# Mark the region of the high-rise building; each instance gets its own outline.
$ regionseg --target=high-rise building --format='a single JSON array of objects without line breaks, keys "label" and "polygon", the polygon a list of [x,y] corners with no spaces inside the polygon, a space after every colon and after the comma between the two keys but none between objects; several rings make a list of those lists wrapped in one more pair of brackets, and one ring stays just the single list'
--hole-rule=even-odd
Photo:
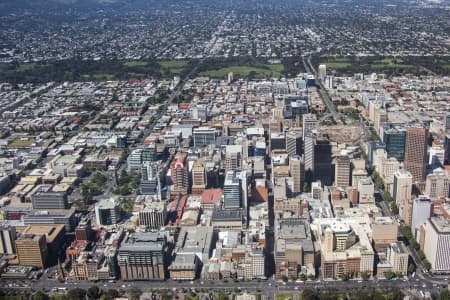
[{"label": "high-rise building", "polygon": [[368,162],[370,165],[374,165],[376,160],[375,158],[377,150],[382,149],[386,149],[386,145],[383,143],[379,141],[373,141],[368,143]]},{"label": "high-rise building", "polygon": [[207,183],[206,178],[206,173],[205,166],[202,160],[196,160],[192,168],[192,186],[191,190],[192,194],[197,195],[201,195],[206,188]]},{"label": "high-rise building", "polygon": [[350,185],[350,158],[346,155],[341,155],[336,158],[335,171],[335,186],[344,188]]},{"label": "high-rise building", "polygon": [[207,127],[198,127],[200,128],[195,128],[193,131],[193,137],[194,147],[204,147],[210,145],[215,145],[217,132],[216,134],[216,129]]},{"label": "high-rise building", "polygon": [[445,129],[445,133],[448,134],[450,133],[450,112],[447,112],[445,116],[445,123],[444,121],[445,125],[444,123]]},{"label": "high-rise building", "polygon": [[237,208],[241,207],[242,196],[242,192],[241,183],[239,177],[239,172],[233,171],[229,171],[226,173],[223,190],[224,200],[224,208],[228,209]]},{"label": "high-rise building", "polygon": [[393,243],[397,241],[398,233],[398,225],[396,221],[390,217],[376,217],[372,224],[372,240],[375,245],[387,245]]},{"label": "high-rise building", "polygon": [[141,194],[150,195],[156,195],[161,200],[161,188],[160,169],[160,165],[158,162],[146,161],[142,163],[141,180],[139,187]]},{"label": "high-rise building", "polygon": [[314,146],[314,160],[313,158],[314,163],[313,168],[314,180],[321,180],[323,184],[328,186],[332,184],[332,156],[331,158],[332,151],[332,147],[329,140],[328,135],[324,134],[316,135]]},{"label": "high-rise building", "polygon": [[400,206],[411,198],[412,190],[412,176],[410,172],[406,170],[402,169],[394,173],[393,192],[393,200],[395,201],[396,205]]},{"label": "high-rise building", "polygon": [[385,123],[383,126],[383,141],[386,146],[386,149],[388,158],[393,157],[400,161],[403,161],[405,157],[406,132],[405,127],[395,126],[389,123]]},{"label": "high-rise building", "polygon": [[432,199],[439,198],[441,197],[446,199],[449,195],[449,180],[447,176],[441,168],[437,168],[431,174],[427,175],[425,189],[425,194],[429,196]]},{"label": "high-rise building", "polygon": [[312,172],[314,167],[314,135],[313,133],[309,133],[308,135],[304,137],[304,151],[305,167],[305,171],[307,171]]},{"label": "high-rise building", "polygon": [[403,242],[392,242],[387,249],[387,260],[390,264],[392,268],[391,271],[397,274],[399,273],[405,275],[407,275],[408,269],[408,264],[409,254],[407,249]]},{"label": "high-rise building", "polygon": [[445,137],[444,143],[445,149],[445,158],[444,156],[445,163],[446,165],[450,164],[450,134],[447,134]]},{"label": "high-rise building", "polygon": [[145,148],[142,149],[141,154],[141,161],[144,162],[150,161],[151,162],[155,161],[157,158],[157,153],[156,144],[152,143],[153,144],[146,145]]},{"label": "high-rise building", "polygon": [[325,64],[320,64],[318,68],[318,76],[320,80],[324,80],[326,76],[326,71],[327,69]]},{"label": "high-rise building", "polygon": [[445,162],[445,148],[442,146],[434,146],[429,149],[429,157],[428,164],[434,167],[435,166],[443,166]]},{"label": "high-rise building", "polygon": [[270,144],[271,150],[285,150],[286,148],[286,138],[284,134],[278,133],[271,133],[270,138]]},{"label": "high-rise building", "polygon": [[43,210],[48,209],[67,209],[68,207],[67,196],[65,192],[58,192],[52,191],[51,186],[43,186],[37,190],[31,197],[34,210],[35,209]]},{"label": "high-rise building", "polygon": [[0,227],[0,254],[14,254],[16,250],[15,249],[16,229],[14,226],[4,226]]},{"label": "high-rise building", "polygon": [[128,155],[127,162],[127,170],[128,172],[139,171],[141,170],[142,160],[142,155],[143,149],[135,149]]},{"label": "high-rise building", "polygon": [[107,226],[116,224],[120,221],[121,217],[120,203],[119,203],[118,199],[112,198],[104,199],[100,201],[95,204],[95,211],[96,221],[98,225],[103,226]]},{"label": "high-rise building", "polygon": [[290,174],[293,179],[293,192],[296,193],[300,193],[303,191],[303,187],[305,179],[304,161],[303,160],[299,155],[289,156],[289,158]]},{"label": "high-rise building", "polygon": [[444,273],[450,273],[450,221],[442,217],[433,217],[424,223],[420,232],[424,235],[419,238],[423,240],[423,251],[427,259],[430,263],[433,272]]},{"label": "high-rise building", "polygon": [[319,122],[315,114],[307,114],[303,115],[303,139],[314,130],[318,128],[319,124]]},{"label": "high-rise building", "polygon": [[237,170],[241,168],[242,164],[242,146],[240,145],[229,145],[226,147],[225,158],[225,170],[228,171]]},{"label": "high-rise building", "polygon": [[174,159],[171,163],[170,166],[172,184],[171,189],[171,195],[186,195],[188,192],[189,183],[188,180],[188,169],[186,157],[185,153],[180,153]]},{"label": "high-rise building", "polygon": [[157,229],[163,227],[165,224],[167,213],[166,203],[161,201],[154,201],[140,210],[138,214],[139,220],[139,225],[143,227],[153,229]]},{"label": "high-rise building", "polygon": [[302,133],[300,128],[291,128],[285,133],[286,141],[286,151],[290,156],[295,155],[301,155],[302,153]]},{"label": "high-rise building", "polygon": [[428,219],[429,219],[432,213],[432,202],[427,196],[421,195],[418,198],[414,199],[413,205],[412,209],[411,230],[414,236],[416,236],[419,229],[422,224]]},{"label": "high-rise building", "polygon": [[137,233],[131,234],[125,242],[120,245],[118,256],[118,262],[122,280],[165,280],[166,259],[165,256],[167,245],[165,236],[161,235],[158,233],[147,232],[145,233]]},{"label": "high-rise building", "polygon": [[22,234],[16,241],[16,251],[19,262],[20,265],[27,266],[33,266],[41,268],[45,268],[47,263],[48,250],[46,240],[46,236],[43,234]]},{"label": "high-rise building", "polygon": [[411,127],[407,129],[406,141],[405,154],[405,169],[409,171],[412,174],[414,183],[418,182],[422,182],[425,180],[426,170],[427,140],[428,140],[428,128],[420,127]]}]

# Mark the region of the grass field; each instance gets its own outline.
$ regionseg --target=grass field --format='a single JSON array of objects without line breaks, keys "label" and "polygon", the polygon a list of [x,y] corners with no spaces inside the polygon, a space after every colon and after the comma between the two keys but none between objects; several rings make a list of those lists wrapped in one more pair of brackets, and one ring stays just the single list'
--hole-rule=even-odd
[{"label": "grass field", "polygon": [[112,74],[108,74],[98,73],[99,74],[87,75],[88,74],[82,75],[83,80],[84,79],[89,80],[99,81],[106,80],[114,80],[115,78],[116,77]]},{"label": "grass field", "polygon": [[22,63],[17,66],[16,71],[26,71],[41,67],[45,66],[44,65],[40,65],[32,63]]},{"label": "grass field", "polygon": [[330,62],[325,62],[326,65],[328,69],[343,69],[348,67],[352,64],[350,62],[336,61],[332,61]]},{"label": "grass field", "polygon": [[124,66],[129,67],[142,67],[148,65],[148,63],[144,61],[128,61],[130,62],[126,62],[125,61]]},{"label": "grass field", "polygon": [[234,66],[213,70],[204,71],[199,74],[202,76],[206,76],[214,78],[222,78],[226,77],[231,71],[235,77],[247,77],[250,73],[254,72],[256,78],[275,77],[280,77],[284,69],[283,64],[268,64],[260,67],[238,66]]},{"label": "grass field", "polygon": [[8,145],[8,148],[28,148],[32,145],[33,141],[34,140],[30,140],[24,139],[25,140],[19,139],[17,139]]},{"label": "grass field", "polygon": [[167,70],[174,74],[179,74],[184,70],[187,65],[187,63],[186,61],[174,60],[172,61],[163,61],[159,62],[159,64],[162,70]]},{"label": "grass field", "polygon": [[[276,299],[277,300],[293,300],[294,298],[293,294],[287,293],[285,294],[277,294]],[[300,296],[299,298],[301,299]]]}]

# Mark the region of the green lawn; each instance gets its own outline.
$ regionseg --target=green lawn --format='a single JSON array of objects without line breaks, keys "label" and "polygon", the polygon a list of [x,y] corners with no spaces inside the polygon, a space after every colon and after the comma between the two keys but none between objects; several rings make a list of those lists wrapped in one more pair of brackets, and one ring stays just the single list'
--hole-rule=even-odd
[{"label": "green lawn", "polygon": [[276,299],[277,300],[293,300],[294,298],[293,294],[289,293],[284,293],[286,294],[277,294]]},{"label": "green lawn", "polygon": [[187,65],[187,63],[186,61],[178,60],[173,60],[171,61],[163,61],[159,62],[159,64],[162,70],[167,70],[174,74],[179,74],[184,70]]},{"label": "green lawn", "polygon": [[348,62],[341,60],[333,60],[335,61],[326,62],[322,62],[328,67],[326,68],[333,69],[343,69],[348,67],[352,64],[349,62]]},{"label": "green lawn", "polygon": [[130,62],[126,62],[125,61],[124,66],[129,67],[142,67],[148,65],[148,63],[144,61],[128,61]]},{"label": "green lawn", "polygon": [[251,72],[255,72],[255,78],[276,77],[280,77],[284,69],[283,64],[268,64],[261,67],[237,66],[233,66],[219,69],[215,70],[210,70],[201,72],[200,75],[204,76],[208,76],[214,78],[222,78],[226,77],[231,71],[235,77],[247,77]]},{"label": "green lawn", "polygon": [[35,68],[39,66],[37,64],[29,63],[22,63],[21,65],[20,63],[16,69],[16,71],[27,71]]}]

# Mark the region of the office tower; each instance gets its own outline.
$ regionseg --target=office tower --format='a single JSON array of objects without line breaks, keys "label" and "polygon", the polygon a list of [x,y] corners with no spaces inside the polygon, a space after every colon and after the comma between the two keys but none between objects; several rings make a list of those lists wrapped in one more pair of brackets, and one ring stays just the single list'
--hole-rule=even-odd
[{"label": "office tower", "polygon": [[159,200],[162,197],[161,192],[161,188],[160,169],[160,164],[157,162],[145,161],[147,162],[143,162],[141,174],[142,174],[140,184],[139,186],[141,194],[148,195],[156,195]]},{"label": "office tower", "polygon": [[165,202],[155,201],[145,206],[143,209],[139,211],[138,215],[139,221],[139,226],[152,229],[158,229],[164,226],[166,221],[167,213],[167,208]]},{"label": "office tower", "polygon": [[395,126],[386,122],[383,126],[383,141],[386,146],[386,151],[389,158],[393,157],[400,161],[403,161],[405,157],[406,132],[405,127]]},{"label": "office tower", "polygon": [[401,169],[394,173],[393,192],[393,199],[398,206],[406,202],[411,198],[412,190],[413,179],[411,174],[408,170]]},{"label": "office tower", "polygon": [[375,245],[387,245],[393,243],[397,241],[399,227],[397,223],[393,218],[389,217],[375,217],[375,218],[372,224],[372,240]]},{"label": "office tower", "polygon": [[14,254],[15,252],[16,227],[12,226],[3,226],[1,227],[0,228],[0,254]]},{"label": "office tower", "polygon": [[171,195],[177,196],[178,195],[186,195],[188,192],[188,167],[185,153],[179,153],[170,164],[170,168],[172,184],[171,189]]},{"label": "office tower", "polygon": [[325,77],[325,81],[324,85],[326,89],[333,89],[334,82],[332,81],[334,81],[334,77],[331,75],[329,75]]},{"label": "office tower", "polygon": [[428,195],[431,199],[440,198],[447,198],[449,195],[449,180],[447,176],[441,168],[439,168],[432,171],[434,172],[426,176],[425,194]]},{"label": "office tower", "polygon": [[192,118],[196,120],[199,119],[204,122],[207,121],[208,117],[208,112],[207,105],[203,104],[196,104],[192,109]]},{"label": "office tower", "polygon": [[380,109],[376,109],[375,112],[374,127],[378,135],[382,129],[383,124],[387,122],[388,120],[388,115],[386,111],[386,110],[379,108]]},{"label": "office tower", "polygon": [[368,157],[368,161],[369,165],[374,165],[376,160],[375,158],[377,151],[378,150],[382,149],[386,149],[386,145],[383,143],[379,141],[372,141],[368,143],[368,154],[367,152]]},{"label": "office tower", "polygon": [[308,135],[304,137],[304,150],[305,168],[305,172],[313,172],[314,164],[314,143],[315,139],[313,133],[309,133]]},{"label": "office tower", "polygon": [[373,204],[375,203],[374,192],[374,185],[372,180],[370,177],[366,177],[368,178],[360,179],[358,183],[359,203],[362,204]]},{"label": "office tower", "polygon": [[326,76],[326,71],[327,69],[325,64],[320,64],[318,68],[318,76],[320,80],[324,80]]},{"label": "office tower", "polygon": [[432,212],[432,203],[430,199],[426,196],[421,194],[418,198],[414,199],[413,203],[412,212],[411,226],[411,230],[414,236],[416,236],[419,229],[422,224],[431,216]]},{"label": "office tower", "polygon": [[405,163],[404,161],[405,169],[407,170],[412,174],[414,183],[418,182],[422,182],[425,180],[426,168],[427,143],[428,137],[428,129],[423,127],[411,127],[407,129],[406,141],[405,154]]},{"label": "office tower", "polygon": [[200,128],[195,128],[193,131],[193,137],[194,147],[204,147],[210,145],[215,145],[217,132],[216,134],[216,129],[207,127],[198,127]]},{"label": "office tower", "polygon": [[446,165],[450,164],[450,134],[447,134],[445,137],[444,143],[445,149],[445,163]]},{"label": "office tower", "polygon": [[445,148],[442,146],[434,146],[429,149],[429,157],[428,164],[434,167],[437,166],[443,166],[445,162]]},{"label": "office tower", "polygon": [[279,121],[284,119],[283,112],[283,107],[274,107],[272,110],[272,120]]},{"label": "office tower", "polygon": [[286,108],[290,110],[287,113],[288,117],[293,120],[300,120],[300,118],[304,115],[309,113],[309,105],[307,100],[303,100],[297,99],[296,100],[292,100]]},{"label": "office tower", "polygon": [[303,116],[303,139],[307,136],[314,130],[318,128],[319,124],[319,122],[315,114],[306,114],[304,115]]},{"label": "office tower", "polygon": [[232,171],[228,171],[225,178],[223,191],[224,199],[224,208],[228,209],[231,208],[241,208],[242,193],[241,184],[239,177],[239,172]]},{"label": "office tower", "polygon": [[336,158],[335,171],[335,186],[344,188],[349,186],[350,182],[350,158],[346,155],[341,155]]},{"label": "office tower", "polygon": [[303,187],[305,179],[304,160],[298,155],[288,157],[290,158],[289,162],[290,168],[290,176],[292,177],[293,181],[293,192],[296,193],[300,193],[303,191]]},{"label": "office tower", "polygon": [[408,269],[408,265],[409,253],[406,247],[403,242],[392,242],[387,249],[387,260],[391,266],[391,271],[397,274],[407,275]]},{"label": "office tower", "polygon": [[423,251],[428,261],[430,262],[432,271],[439,273],[450,273],[450,221],[442,216],[440,217],[433,217],[425,222],[422,227],[421,234],[424,234],[419,238],[424,240],[423,245]]},{"label": "office tower", "polygon": [[195,195],[201,195],[205,189],[207,184],[206,179],[206,173],[205,166],[202,160],[201,161],[200,159],[195,161],[193,166],[192,169],[192,184],[191,193]]},{"label": "office tower", "polygon": [[81,240],[90,241],[93,237],[93,232],[90,218],[83,218],[76,227],[75,230],[75,236],[76,240]]},{"label": "office tower", "polygon": [[270,138],[270,146],[272,151],[275,150],[285,150],[286,148],[286,138],[284,134],[278,133],[271,133]]},{"label": "office tower", "polygon": [[127,171],[130,172],[136,171],[140,171],[142,162],[142,155],[143,149],[135,149],[128,155],[127,162]]},{"label": "office tower", "polygon": [[234,79],[234,75],[233,72],[229,72],[227,77],[228,79],[228,83],[232,83]]},{"label": "office tower", "polygon": [[16,252],[18,260],[20,265],[27,266],[32,266],[41,268],[45,268],[47,262],[48,250],[46,240],[46,236],[43,234],[37,234],[27,233],[21,235],[16,241]]},{"label": "office tower", "polygon": [[301,155],[302,153],[302,133],[300,128],[291,128],[285,133],[286,139],[286,151],[290,156],[297,155]]},{"label": "office tower", "polygon": [[67,196],[65,192],[56,192],[52,191],[52,186],[43,186],[37,190],[31,197],[32,201],[33,209],[38,209],[42,210],[49,209],[67,209],[68,207]]},{"label": "office tower", "polygon": [[311,183],[311,194],[313,198],[313,199],[320,200],[322,196],[322,185],[320,181],[316,181]]},{"label": "office tower", "polygon": [[236,170],[241,168],[242,164],[242,146],[240,145],[228,145],[227,147],[226,145],[225,158],[225,170],[228,171]]},{"label": "office tower", "polygon": [[155,161],[157,158],[157,153],[156,144],[152,143],[153,144],[146,145],[145,148],[142,149],[141,154],[141,161],[144,162],[150,161],[151,162]]},{"label": "office tower", "polygon": [[448,134],[450,133],[450,112],[447,112],[445,116],[445,123],[444,121],[445,125],[444,123],[445,129],[445,133]]},{"label": "office tower", "polygon": [[313,168],[314,180],[321,180],[323,184],[328,186],[332,184],[332,156],[331,158],[332,147],[329,140],[328,135],[324,134],[320,134],[316,136],[314,144],[314,157],[313,162],[314,160]]},{"label": "office tower", "polygon": [[264,277],[266,273],[265,270],[265,260],[264,250],[262,249],[253,249],[250,253],[252,270],[253,276],[250,277],[255,278],[260,278]]},{"label": "office tower", "polygon": [[147,232],[145,233],[132,233],[125,242],[121,244],[118,254],[118,263],[120,268],[121,280],[165,280],[165,275],[166,263],[165,252],[167,247],[166,238],[158,233]]},{"label": "office tower", "polygon": [[107,226],[116,224],[120,221],[121,217],[120,203],[119,203],[118,199],[112,198],[104,199],[100,201],[95,204],[95,211],[96,221],[98,225],[103,226]]}]

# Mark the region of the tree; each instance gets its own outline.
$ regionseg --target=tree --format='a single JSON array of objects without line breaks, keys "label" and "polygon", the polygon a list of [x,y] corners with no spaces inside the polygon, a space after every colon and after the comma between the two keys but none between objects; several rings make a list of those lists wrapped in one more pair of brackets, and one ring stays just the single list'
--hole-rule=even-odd
[{"label": "tree", "polygon": [[86,295],[86,291],[82,289],[78,288],[70,290],[69,291],[67,294],[67,299],[70,300],[75,300],[84,299]]},{"label": "tree", "polygon": [[117,290],[111,289],[110,289],[104,294],[105,296],[105,300],[112,300],[119,297],[120,295]]},{"label": "tree", "polygon": [[416,268],[414,264],[412,262],[410,265],[409,263],[408,269],[408,273],[411,274],[415,272]]},{"label": "tree", "polygon": [[389,280],[390,280],[396,277],[396,274],[393,272],[389,271],[385,273],[385,278]]},{"label": "tree", "polygon": [[282,275],[281,278],[283,282],[287,282],[288,281],[288,277],[286,275]]},{"label": "tree", "polygon": [[129,298],[132,300],[138,300],[140,297],[142,293],[143,292],[139,289],[135,287],[133,287],[129,292]]},{"label": "tree", "polygon": [[45,300],[49,299],[48,295],[41,291],[37,291],[36,293],[32,295],[31,299],[34,300]]},{"label": "tree", "polygon": [[301,281],[305,281],[307,278],[307,276],[305,274],[301,273],[299,277],[299,278]]},{"label": "tree", "polygon": [[100,289],[96,286],[91,286],[87,291],[87,297],[89,300],[93,300],[98,299],[100,293]]},{"label": "tree", "polygon": [[443,300],[450,300],[450,293],[448,289],[443,289],[440,293],[440,298],[438,299]]},{"label": "tree", "polygon": [[303,188],[303,192],[305,193],[309,193],[310,191],[310,187],[308,183],[306,182],[305,181]]},{"label": "tree", "polygon": [[320,299],[316,291],[310,289],[306,289],[303,291],[302,298],[304,300],[316,300]]},{"label": "tree", "polygon": [[365,281],[369,279],[370,279],[370,275],[369,272],[365,271],[367,272],[362,272],[361,274],[361,278]]},{"label": "tree", "polygon": [[349,279],[349,275],[347,274],[342,274],[340,277],[341,280],[344,281],[348,281]]},{"label": "tree", "polygon": [[396,215],[399,214],[399,209],[397,205],[393,202],[391,204],[391,212]]}]

